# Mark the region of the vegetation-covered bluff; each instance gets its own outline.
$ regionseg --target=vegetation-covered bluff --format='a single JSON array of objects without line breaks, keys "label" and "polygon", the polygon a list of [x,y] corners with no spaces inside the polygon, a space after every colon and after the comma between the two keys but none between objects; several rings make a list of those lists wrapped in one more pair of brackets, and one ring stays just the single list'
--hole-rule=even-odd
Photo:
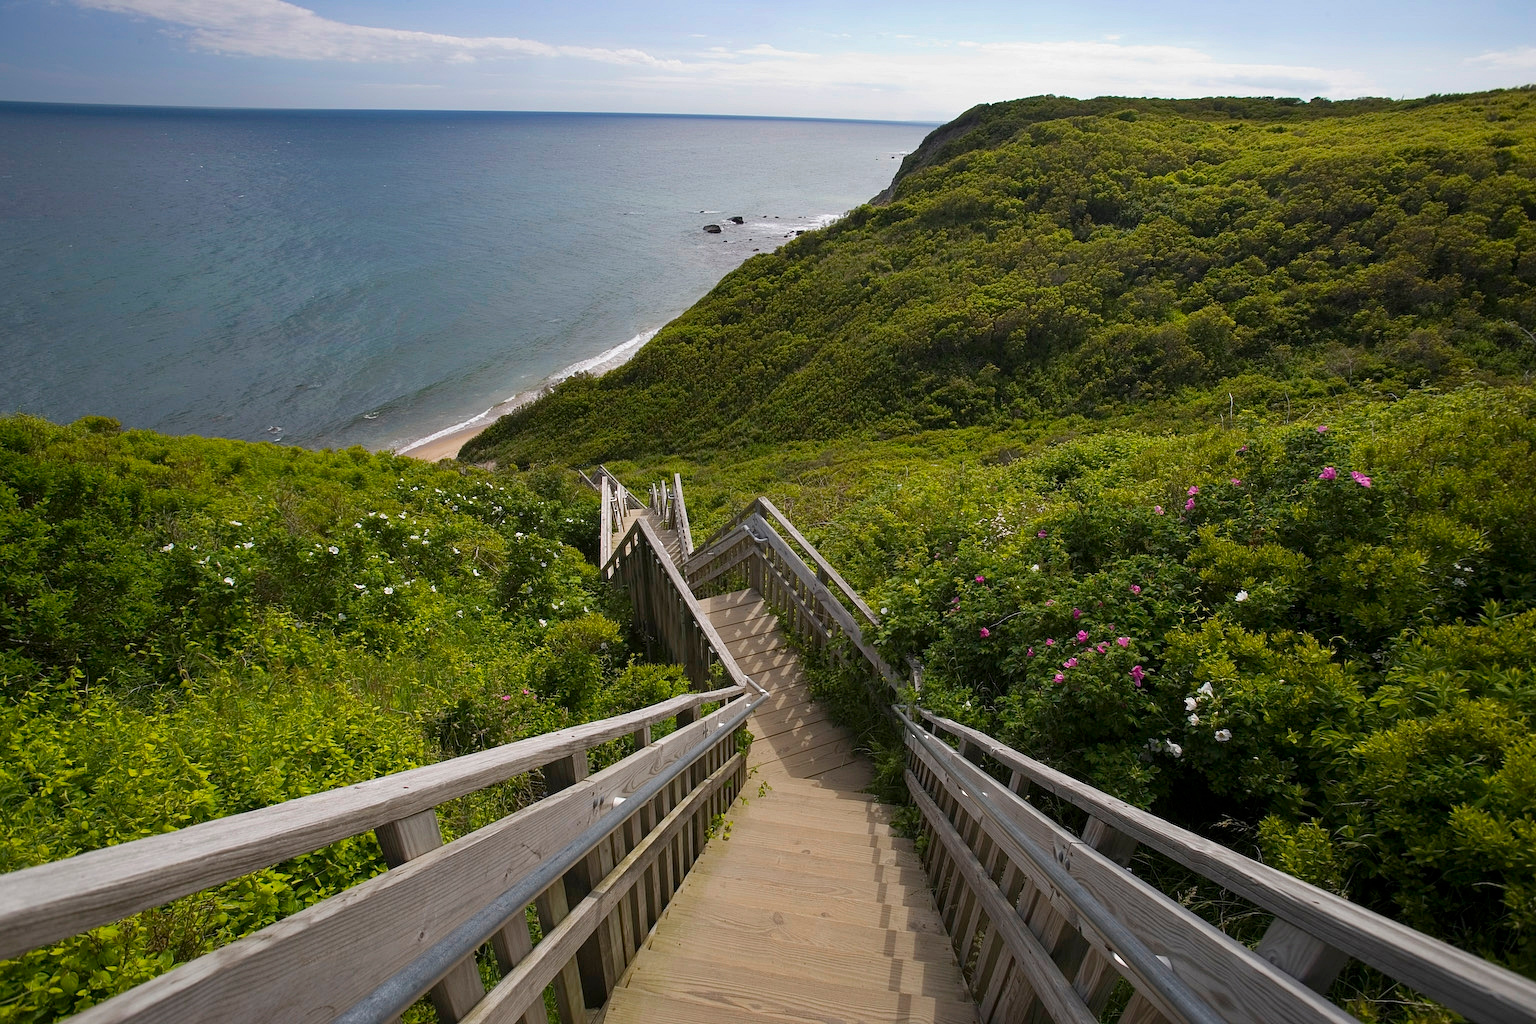
[{"label": "vegetation-covered bluff", "polygon": [[1536,90],[1400,102],[1025,100],[977,108],[930,136],[879,202],[742,266],[617,372],[568,382],[473,440],[463,456],[509,464],[605,462],[638,480],[657,468],[685,472],[697,537],[756,492],[771,494],[883,614],[879,642],[892,657],[919,654],[928,670],[923,701],[1112,791],[1381,911],[1536,976],[1536,389]]}]

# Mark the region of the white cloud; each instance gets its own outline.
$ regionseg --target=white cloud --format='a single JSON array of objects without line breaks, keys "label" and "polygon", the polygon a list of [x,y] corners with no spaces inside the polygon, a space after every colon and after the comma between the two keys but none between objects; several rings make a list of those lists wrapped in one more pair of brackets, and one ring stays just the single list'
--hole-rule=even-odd
[{"label": "white cloud", "polygon": [[[194,49],[231,55],[329,62],[446,64],[464,67],[487,61],[526,58],[562,58],[596,62],[622,69],[618,80],[607,78],[583,84],[583,102],[614,110],[689,109],[694,111],[945,119],[976,103],[1044,93],[1083,97],[1107,94],[1177,96],[1270,94],[1345,97],[1370,93],[1374,83],[1357,71],[1223,59],[1189,47],[1126,44],[1115,39],[1046,42],[909,40],[897,45],[900,52],[829,49],[822,53],[788,50],[766,43],[735,50],[717,46],[657,55],[638,49],[557,45],[516,37],[470,37],[348,24],[282,0],[73,0],[78,6],[153,19]],[[1523,67],[1536,61],[1536,47],[1477,57],[1476,62]],[[491,105],[517,105],[518,96],[506,96]]]},{"label": "white cloud", "polygon": [[1522,46],[1511,50],[1489,52],[1469,59],[1469,63],[1478,64],[1501,70],[1526,71],[1536,71],[1536,46]]},{"label": "white cloud", "polygon": [[280,0],[73,0],[78,6],[159,20],[195,48],[223,54],[320,61],[369,62],[437,61],[470,62],[482,59],[521,57],[570,57],[614,64],[661,66],[669,64],[640,50],[551,45],[515,37],[467,37],[348,24],[325,18],[308,9]]}]

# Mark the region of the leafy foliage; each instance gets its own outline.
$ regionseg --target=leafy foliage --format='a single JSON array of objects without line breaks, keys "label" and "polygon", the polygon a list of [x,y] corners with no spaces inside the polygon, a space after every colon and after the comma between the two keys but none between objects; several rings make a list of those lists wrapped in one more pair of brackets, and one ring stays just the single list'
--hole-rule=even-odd
[{"label": "leafy foliage", "polygon": [[[513,478],[352,450],[325,452],[121,431],[113,421],[94,417],[66,427],[19,416],[0,420],[0,871],[10,871],[263,806],[644,705],[683,686],[678,669],[628,665],[623,617],[580,550],[595,540],[596,504],[555,472]],[[51,1020],[80,1009],[361,881],[384,868],[377,845],[367,834],[0,964],[0,1021]],[[537,794],[524,778],[453,802],[441,814],[450,838],[508,813]]]},{"label": "leafy foliage", "polygon": [[1536,225],[1536,112],[1529,89],[1411,102],[1070,100],[1048,97],[980,108],[937,132],[908,161],[883,205],[860,207],[839,223],[748,261],[621,368],[599,378],[573,378],[470,441],[464,457],[520,464],[641,458],[851,436],[866,437],[1075,414],[1097,419],[1205,388],[1275,408],[1360,384],[1401,395],[1426,383],[1526,379],[1536,366]]}]

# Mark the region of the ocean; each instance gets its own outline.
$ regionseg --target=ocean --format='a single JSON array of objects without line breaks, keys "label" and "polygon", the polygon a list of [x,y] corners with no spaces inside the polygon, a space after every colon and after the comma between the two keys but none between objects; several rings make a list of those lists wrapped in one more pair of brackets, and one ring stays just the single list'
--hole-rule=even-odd
[{"label": "ocean", "polygon": [[578,369],[602,369],[621,361],[749,256],[828,222],[879,192],[932,125],[752,118],[588,114],[170,109],[0,103],[0,413],[26,412],[64,423],[87,414],[113,416],[129,427],[320,447],[402,448],[457,426],[487,420],[494,408]]}]

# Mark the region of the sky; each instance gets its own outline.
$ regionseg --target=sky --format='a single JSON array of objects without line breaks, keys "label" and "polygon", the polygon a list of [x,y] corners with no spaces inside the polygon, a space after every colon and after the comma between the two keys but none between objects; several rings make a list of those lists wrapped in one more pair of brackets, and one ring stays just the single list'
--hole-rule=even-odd
[{"label": "sky", "polygon": [[1038,94],[1159,96],[1254,95],[1343,98],[1461,92],[1536,82],[1536,1],[1437,2],[1346,0],[1246,3],[1071,0],[1054,3],[885,0],[865,3],[789,0],[653,0],[649,2],[451,0],[0,0],[0,100],[242,107],[605,111],[945,121],[977,103]]}]

